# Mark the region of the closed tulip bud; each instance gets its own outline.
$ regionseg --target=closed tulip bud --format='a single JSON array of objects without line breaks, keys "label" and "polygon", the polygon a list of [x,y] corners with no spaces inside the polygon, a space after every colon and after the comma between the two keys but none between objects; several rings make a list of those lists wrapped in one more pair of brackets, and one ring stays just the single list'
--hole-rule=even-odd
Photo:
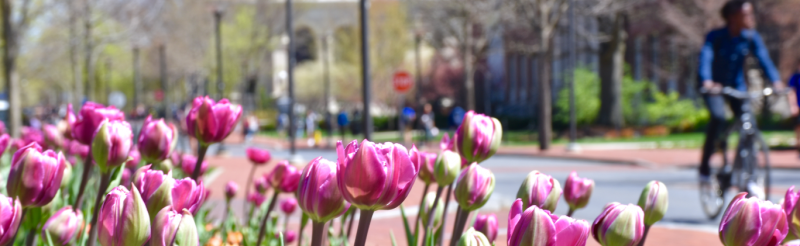
[{"label": "closed tulip bud", "polygon": [[262,165],[268,163],[271,158],[271,155],[269,151],[263,149],[252,147],[251,147],[246,150],[246,154],[248,158],[253,164],[258,165]]},{"label": "closed tulip bud", "polygon": [[777,245],[784,240],[787,235],[789,230],[787,222],[787,217],[780,206],[768,201],[762,201],[754,197],[746,198],[747,193],[743,192],[735,196],[728,206],[722,218],[719,228],[719,237],[723,245],[730,246]]},{"label": "closed tulip bud", "polygon": [[95,133],[104,120],[115,121],[124,121],[125,117],[123,113],[112,106],[106,107],[100,104],[92,102],[88,102],[83,105],[79,113],[80,117],[72,126],[72,135],[74,140],[76,140],[85,145],[91,145],[94,138]]},{"label": "closed tulip bud", "polygon": [[130,191],[123,186],[117,186],[107,194],[98,216],[98,240],[102,246],[141,246],[150,238],[151,232],[151,225],[147,209],[137,188],[133,185],[133,191]]},{"label": "closed tulip bud", "polygon": [[115,168],[123,164],[129,160],[129,153],[132,146],[132,142],[133,134],[129,124],[124,121],[112,121],[104,120],[96,132],[94,140],[92,143],[92,152],[94,160],[103,173],[108,173]]},{"label": "closed tulip bud", "polygon": [[789,230],[785,241],[800,239],[800,209],[796,209],[797,205],[798,198],[800,198],[800,191],[794,193],[795,186],[791,186],[787,191],[782,205],[782,208],[787,217],[788,226]]},{"label": "closed tulip bud", "polygon": [[581,220],[577,220],[567,216],[557,216],[534,205],[528,208],[523,211],[523,200],[517,199],[513,204],[509,212],[507,233],[508,237],[507,244],[511,246],[544,245],[570,246],[577,245],[586,245],[590,228],[588,222]]},{"label": "closed tulip bud", "polygon": [[172,204],[173,200],[171,192],[175,183],[171,172],[165,174],[161,171],[151,169],[151,165],[147,165],[137,170],[134,175],[133,184],[140,193],[141,197],[149,212],[150,219],[154,219],[159,211],[163,208]]},{"label": "closed tulip bud", "polygon": [[186,209],[195,215],[204,202],[206,195],[206,190],[202,182],[202,181],[198,184],[190,178],[185,178],[180,180],[176,180],[171,192],[172,196],[172,205],[175,210],[179,211]]},{"label": "closed tulip bud", "polygon": [[139,134],[138,142],[138,146],[142,156],[148,163],[158,163],[168,158],[177,141],[177,130],[173,124],[169,124],[164,121],[164,119],[153,120],[152,116],[148,116],[143,125]]},{"label": "closed tulip bud", "polygon": [[26,207],[41,207],[51,202],[57,193],[62,183],[63,175],[67,162],[63,160],[64,158],[63,154],[49,150],[42,152],[42,147],[35,143],[31,143],[17,151],[12,158],[11,168],[8,175],[7,186],[7,192],[10,197],[14,197],[19,199],[21,204]]},{"label": "closed tulip bud", "polygon": [[477,231],[473,228],[469,228],[460,238],[457,243],[458,246],[491,246],[493,245],[482,232]]},{"label": "closed tulip bud", "polygon": [[255,207],[260,207],[266,199],[266,198],[264,195],[257,192],[252,192],[252,193],[248,195],[247,200],[255,205],[257,206]]},{"label": "closed tulip bud", "polygon": [[235,182],[231,181],[230,180],[227,184],[226,182],[225,191],[225,196],[227,200],[234,198],[238,190],[238,186]]},{"label": "closed tulip bud", "polygon": [[62,208],[55,213],[47,220],[42,229],[42,235],[44,242],[47,242],[46,234],[49,233],[54,243],[58,245],[68,245],[76,236],[80,234],[84,224],[83,217],[81,211],[73,209],[70,205]]},{"label": "closed tulip bud", "polygon": [[255,187],[257,192],[263,194],[265,194],[270,186],[269,182],[268,181],[268,175],[266,175],[255,179],[254,184]]},{"label": "closed tulip bud", "polygon": [[207,96],[203,97],[201,96],[194,99],[192,108],[186,118],[187,131],[198,139],[202,145],[207,145],[220,142],[226,138],[232,131],[242,113],[242,108],[238,105],[231,104],[227,99],[223,99],[217,102]]},{"label": "closed tulip bud", "polygon": [[0,194],[0,245],[7,245],[13,240],[22,219],[22,207],[19,200]]},{"label": "closed tulip bud", "polygon": [[540,208],[551,212],[555,211],[559,199],[562,193],[562,190],[559,182],[550,176],[539,172],[540,171],[531,171],[523,182],[520,187],[516,197],[522,199],[524,208],[526,208],[534,205]]},{"label": "closed tulip bud", "polygon": [[130,150],[129,155],[129,160],[124,165],[128,168],[137,168],[140,162],[141,162],[141,158],[140,153],[137,148],[134,147],[134,148]]},{"label": "closed tulip bud", "polygon": [[458,179],[454,193],[455,198],[461,208],[467,211],[473,211],[483,206],[489,199],[494,190],[495,184],[495,178],[493,173],[489,170],[480,166],[476,163],[473,163],[462,171]]},{"label": "closed tulip bud", "polygon": [[289,197],[284,199],[283,199],[280,204],[281,209],[285,214],[289,215],[293,213],[297,206],[298,201],[294,198],[293,197]]},{"label": "closed tulip bud", "polygon": [[311,220],[318,222],[326,222],[341,215],[349,209],[350,205],[344,198],[339,188],[338,183],[337,168],[336,164],[321,157],[317,157],[304,167],[299,183],[299,187],[296,194],[299,206]]},{"label": "closed tulip bud", "polygon": [[418,164],[411,161],[409,152],[403,145],[391,143],[377,144],[364,139],[360,145],[354,140],[345,148],[341,141],[337,142],[338,165],[337,169],[338,183],[344,197],[348,201],[354,206],[360,209],[369,210],[393,209],[399,206],[407,197],[413,185],[420,168]]},{"label": "closed tulip bud", "polygon": [[661,220],[664,216],[668,208],[668,194],[667,189],[663,182],[655,181],[656,180],[650,182],[646,185],[639,198],[638,205],[642,208],[645,216],[644,221],[645,225],[649,226]]},{"label": "closed tulip bud", "polygon": [[38,129],[32,127],[28,127],[26,126],[21,128],[21,138],[25,145],[32,143],[36,143],[40,145],[46,145],[45,139],[43,133]]},{"label": "closed tulip bud", "polygon": [[167,206],[159,211],[153,223],[151,245],[165,246],[180,245],[199,245],[199,238],[196,225],[192,215],[188,210],[184,209],[177,211],[170,206]]},{"label": "closed tulip bud", "polygon": [[[422,225],[428,225],[428,219],[429,215],[428,214],[431,210],[436,198],[436,192],[430,192],[423,197],[423,205],[422,209],[419,213],[420,218],[421,216]],[[441,198],[440,198],[435,209],[433,217],[433,223],[431,223],[432,228],[438,228],[441,223],[441,217],[443,216],[444,208],[444,204]]]},{"label": "closed tulip bud", "polygon": [[5,153],[11,142],[11,139],[9,135],[7,134],[4,134],[0,135],[0,156]]},{"label": "closed tulip bud", "polygon": [[643,239],[644,229],[644,213],[640,207],[632,204],[624,205],[615,202],[607,205],[602,213],[594,221],[592,227],[592,234],[595,240],[604,246],[635,246]]},{"label": "closed tulip bud", "polygon": [[497,237],[498,233],[498,223],[497,218],[495,214],[481,214],[476,216],[475,221],[472,227],[476,230],[484,234],[490,242],[494,242]]},{"label": "closed tulip bud", "polygon": [[132,175],[130,169],[126,168],[123,168],[120,182],[120,185],[126,186],[130,181],[131,175]]},{"label": "closed tulip bud", "polygon": [[85,145],[77,141],[71,141],[69,149],[72,154],[80,157],[85,160],[88,156],[90,149],[88,145]]},{"label": "closed tulip bud", "polygon": [[420,169],[418,177],[426,184],[430,184],[436,182],[436,180],[433,174],[434,167],[436,163],[437,157],[437,153],[419,152],[420,158],[420,164],[419,162]]},{"label": "closed tulip bud", "polygon": [[[189,175],[193,174],[194,170],[196,167],[197,158],[195,156],[187,154],[184,154],[181,159],[181,163],[180,161],[182,171],[186,174]],[[201,165],[200,174],[201,176],[205,174],[208,168],[208,163],[204,160]]]},{"label": "closed tulip bud", "polygon": [[440,155],[436,161],[434,169],[434,176],[436,181],[439,186],[446,186],[452,184],[458,176],[461,170],[461,157],[457,153],[452,151],[446,150]]},{"label": "closed tulip bud", "polygon": [[444,133],[442,138],[440,142],[440,150],[443,151],[448,150],[455,151],[454,141],[450,138],[448,133]]},{"label": "closed tulip bud", "polygon": [[61,133],[56,126],[48,124],[46,124],[43,126],[45,142],[47,146],[51,149],[56,149],[63,145],[63,137]]},{"label": "closed tulip bud", "polygon": [[77,118],[74,114],[72,104],[68,104],[67,108],[66,113],[63,119],[56,125],[58,130],[62,136],[66,140],[72,140],[73,138],[72,132],[73,126],[77,120]]},{"label": "closed tulip bud", "polygon": [[[296,234],[294,231],[288,230],[284,232],[283,231],[284,242],[287,244],[293,243],[296,238]],[[276,239],[280,237],[281,232],[275,232],[275,235]]]},{"label": "closed tulip bud", "polygon": [[299,170],[288,162],[284,160],[278,163],[277,165],[269,175],[268,181],[272,188],[273,188],[277,191],[290,193],[296,191],[298,186],[301,174]]},{"label": "closed tulip bud", "polygon": [[454,145],[463,158],[465,158],[469,163],[476,162],[480,163],[495,154],[500,144],[502,136],[502,126],[499,121],[495,118],[469,111],[465,115],[461,124],[454,135]]},{"label": "closed tulip bud", "polygon": [[583,208],[587,205],[592,193],[594,186],[594,181],[590,179],[578,177],[577,173],[573,171],[568,177],[565,183],[564,192],[564,197],[571,210],[574,210]]}]

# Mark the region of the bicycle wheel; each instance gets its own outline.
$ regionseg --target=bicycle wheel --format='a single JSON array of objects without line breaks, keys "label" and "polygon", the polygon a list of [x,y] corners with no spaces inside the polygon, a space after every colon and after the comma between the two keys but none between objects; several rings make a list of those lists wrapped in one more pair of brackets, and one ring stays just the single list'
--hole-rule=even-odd
[{"label": "bicycle wheel", "polygon": [[755,134],[753,141],[752,154],[748,157],[748,161],[751,165],[743,170],[743,180],[754,181],[757,185],[763,189],[764,197],[761,198],[768,201],[769,199],[771,188],[771,168],[769,156],[769,147],[759,134]]},{"label": "bicycle wheel", "polygon": [[703,210],[707,217],[712,220],[719,216],[725,204],[724,195],[724,190],[720,188],[720,184],[717,175],[711,176],[710,183],[701,183],[699,188],[700,194],[700,199]]}]

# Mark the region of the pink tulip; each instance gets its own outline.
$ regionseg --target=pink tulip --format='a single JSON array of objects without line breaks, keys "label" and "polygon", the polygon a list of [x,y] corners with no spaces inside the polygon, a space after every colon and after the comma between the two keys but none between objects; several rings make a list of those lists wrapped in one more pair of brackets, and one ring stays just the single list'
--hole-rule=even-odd
[{"label": "pink tulip", "polygon": [[72,104],[68,104],[66,113],[64,117],[57,125],[57,127],[62,136],[66,140],[72,140],[73,138],[72,132],[73,126],[77,120],[77,118],[74,114]]},{"label": "pink tulip", "polygon": [[122,172],[120,184],[124,186],[125,186],[130,182],[131,176],[132,175],[130,169],[126,168],[122,168]]},{"label": "pink tulip", "polygon": [[469,163],[476,162],[480,163],[495,154],[500,144],[502,136],[502,127],[499,121],[495,118],[469,111],[465,115],[461,124],[454,135],[453,144],[464,159]]},{"label": "pink tulip", "polygon": [[528,208],[523,211],[523,200],[517,199],[513,204],[509,213],[507,233],[509,246],[536,245],[568,246],[579,245],[586,245],[590,229],[589,223],[584,220],[578,220],[565,216],[557,216],[550,213],[549,211],[541,209],[534,205]]},{"label": "pink tulip", "polygon": [[0,136],[0,156],[2,156],[5,152],[6,150],[9,146],[11,142],[11,139],[9,135],[7,134],[3,134],[1,135]]},{"label": "pink tulip", "polygon": [[609,245],[632,246],[638,245],[643,238],[644,234],[644,212],[639,206],[631,204],[625,205],[615,202],[606,205],[605,209],[596,219],[592,225],[592,234],[595,240],[602,245]]},{"label": "pink tulip", "polygon": [[280,204],[281,209],[285,214],[289,215],[293,213],[297,206],[298,202],[294,197],[290,197],[283,199]]},{"label": "pink tulip", "polygon": [[797,202],[800,197],[800,191],[794,193],[795,186],[791,186],[787,191],[785,197],[782,207],[787,219],[789,230],[785,241],[800,239],[800,209],[796,209],[797,207]]},{"label": "pink tulip", "polygon": [[92,102],[88,102],[83,105],[79,113],[80,117],[72,126],[72,134],[74,139],[85,145],[91,145],[94,134],[102,122],[107,119],[111,121],[124,121],[125,119],[124,113],[113,107],[114,106],[105,107],[101,104]]},{"label": "pink tulip", "polygon": [[73,141],[70,142],[69,151],[72,155],[76,155],[81,157],[81,158],[85,159],[87,158],[90,151],[90,150],[89,146],[73,140]]},{"label": "pink tulip", "polygon": [[474,229],[484,234],[490,242],[494,242],[497,237],[498,231],[498,223],[497,218],[495,214],[481,214],[476,216],[473,226]]},{"label": "pink tulip", "polygon": [[297,193],[298,203],[301,209],[308,215],[311,220],[319,222],[326,222],[341,215],[349,209],[350,204],[343,197],[338,185],[336,164],[321,157],[317,157],[308,164],[303,170],[301,175],[300,184]]},{"label": "pink tulip", "polygon": [[151,165],[147,165],[138,169],[133,176],[134,177],[132,185],[136,187],[140,194],[143,201],[146,205],[151,219],[153,219],[161,209],[172,204],[173,202],[173,196],[172,191],[175,181],[172,177],[171,171],[166,174],[159,170],[155,170],[151,169]]},{"label": "pink tulip", "polygon": [[176,211],[180,211],[183,209],[189,210],[192,214],[196,214],[205,199],[206,191],[202,181],[198,184],[190,178],[185,178],[180,180],[176,180],[171,192],[172,192],[172,205]]},{"label": "pink tulip", "polygon": [[256,207],[260,207],[266,199],[266,198],[264,195],[257,192],[252,192],[252,193],[248,195],[248,202],[250,202],[256,205]]},{"label": "pink tulip", "polygon": [[92,149],[93,159],[103,173],[109,173],[112,169],[124,164],[128,161],[129,153],[132,146],[133,133],[128,122],[122,121],[112,121],[104,120],[96,132],[91,146]]},{"label": "pink tulip", "polygon": [[583,208],[587,205],[593,190],[594,186],[594,181],[590,179],[578,177],[577,173],[573,170],[568,177],[565,183],[564,192],[564,197],[569,206],[573,210]]},{"label": "pink tulip", "polygon": [[550,211],[555,211],[559,199],[562,193],[562,190],[559,182],[550,176],[539,172],[538,170],[530,172],[518,191],[517,197],[522,199],[524,207],[526,208],[534,205],[542,209]]},{"label": "pink tulip", "polygon": [[270,186],[268,179],[269,179],[269,175],[266,175],[259,178],[258,178],[254,181],[254,185],[258,193],[265,194]]},{"label": "pink tulip", "polygon": [[43,226],[41,235],[45,241],[47,240],[46,235],[49,233],[54,243],[58,245],[68,245],[76,236],[80,234],[84,225],[83,217],[81,211],[73,209],[71,206],[67,206],[60,209],[49,218]]},{"label": "pink tulip", "polygon": [[392,143],[376,144],[365,139],[360,145],[354,140],[345,148],[341,141],[337,142],[338,165],[337,170],[338,185],[345,199],[357,208],[367,210],[387,210],[396,208],[406,199],[413,185],[420,168],[418,164],[411,161],[409,151],[401,145]]},{"label": "pink tulip", "polygon": [[17,151],[12,158],[11,167],[8,177],[7,186],[7,191],[9,196],[18,198],[23,206],[28,207],[41,207],[51,202],[57,193],[60,187],[66,165],[63,154],[49,150],[42,152],[42,147],[35,143],[31,143]]},{"label": "pink tulip", "polygon": [[746,198],[747,193],[743,192],[735,196],[728,206],[720,223],[719,232],[719,237],[724,246],[775,246],[779,245],[787,235],[788,231],[787,217],[780,206],[768,201],[761,201],[754,197]]},{"label": "pink tulip", "polygon": [[295,167],[288,163],[290,162],[283,160],[285,161],[278,162],[277,166],[273,170],[269,175],[268,181],[272,188],[273,188],[277,191],[284,192],[295,192],[297,189],[300,177],[300,171]]},{"label": "pink tulip", "polygon": [[125,166],[128,168],[137,168],[139,164],[141,161],[141,157],[140,153],[137,148],[134,147],[134,148],[130,150],[129,155],[130,159],[125,163]]},{"label": "pink tulip", "polygon": [[63,137],[61,133],[57,128],[56,126],[48,124],[45,124],[43,127],[44,133],[44,137],[46,145],[51,149],[56,149],[62,146],[63,144]]},{"label": "pink tulip", "polygon": [[251,148],[247,148],[246,153],[250,161],[256,165],[262,165],[267,163],[271,159],[271,155],[269,151],[253,147],[249,147]]},{"label": "pink tulip", "polygon": [[199,245],[199,239],[196,225],[191,213],[187,210],[175,210],[172,206],[167,206],[158,212],[157,215],[153,221],[153,226],[151,244],[149,245],[160,246],[185,245]]},{"label": "pink tulip", "polygon": [[232,104],[226,99],[222,99],[217,103],[212,99],[207,96],[203,97],[198,97],[194,99],[192,109],[186,117],[186,123],[188,132],[199,140],[202,144],[207,145],[214,143],[220,142],[226,138],[232,131],[242,113],[241,106]]},{"label": "pink tulip", "polygon": [[138,144],[142,157],[150,163],[157,163],[167,159],[176,143],[177,139],[177,129],[173,124],[169,124],[164,121],[164,119],[153,120],[152,116],[148,116],[143,125],[139,135]]},{"label": "pink tulip", "polygon": [[435,176],[433,175],[434,169],[438,155],[435,153],[421,152],[420,150],[419,154],[421,160],[419,173],[418,178],[427,184],[436,183]]},{"label": "pink tulip", "polygon": [[455,151],[454,141],[451,140],[448,133],[444,133],[442,138],[440,142],[440,150],[443,151],[448,150]]},{"label": "pink tulip", "polygon": [[[181,163],[181,167],[184,173],[188,175],[192,175],[194,171],[196,166],[197,159],[195,156],[187,154],[182,155]],[[201,176],[205,174],[208,168],[208,163],[204,160],[201,165],[200,174]]]},{"label": "pink tulip", "polygon": [[14,199],[10,197],[0,194],[0,245],[7,245],[14,237],[18,229],[20,223],[22,219],[22,207],[19,200]]},{"label": "pink tulip", "polygon": [[226,183],[225,190],[225,195],[226,199],[230,200],[231,199],[235,196],[238,190],[238,186],[234,181],[230,181]]},{"label": "pink tulip", "polygon": [[21,132],[21,138],[23,142],[27,145],[34,142],[40,145],[45,145],[45,141],[43,133],[39,130],[34,128],[25,126],[26,127],[22,127]]},{"label": "pink tulip", "polygon": [[137,189],[134,185],[131,192],[123,186],[117,186],[106,195],[105,200],[99,212],[97,225],[98,239],[101,245],[108,246],[137,246],[144,245],[151,235],[151,227],[150,220],[146,207]]},{"label": "pink tulip", "polygon": [[[294,231],[288,230],[284,232],[283,231],[284,242],[287,244],[293,243],[296,238],[296,234]],[[280,237],[280,232],[276,232],[275,235],[276,239]]]},{"label": "pink tulip", "polygon": [[461,208],[466,211],[473,211],[483,206],[490,199],[495,187],[495,176],[490,170],[482,167],[476,163],[472,163],[465,169],[461,172],[455,186],[454,193],[455,199]]}]

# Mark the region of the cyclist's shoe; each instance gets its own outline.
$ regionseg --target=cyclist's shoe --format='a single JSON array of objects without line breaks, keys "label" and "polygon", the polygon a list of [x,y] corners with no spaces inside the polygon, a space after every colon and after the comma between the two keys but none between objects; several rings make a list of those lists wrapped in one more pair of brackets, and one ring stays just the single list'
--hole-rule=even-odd
[{"label": "cyclist's shoe", "polygon": [[755,182],[753,181],[749,181],[747,187],[747,191],[749,196],[751,197],[755,197],[759,199],[763,199],[767,197],[766,196],[764,192],[764,188],[759,185]]}]

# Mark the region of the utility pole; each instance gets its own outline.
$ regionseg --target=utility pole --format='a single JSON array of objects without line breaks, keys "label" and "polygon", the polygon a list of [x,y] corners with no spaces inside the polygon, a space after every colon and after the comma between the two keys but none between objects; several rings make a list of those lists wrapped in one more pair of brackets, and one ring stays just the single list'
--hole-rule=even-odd
[{"label": "utility pole", "polygon": [[289,131],[290,153],[295,160],[296,153],[295,132],[296,125],[294,108],[295,104],[294,91],[294,71],[293,71],[295,63],[294,43],[293,22],[292,17],[293,13],[292,8],[292,0],[286,0],[285,9],[286,7],[286,30],[288,38],[287,51],[287,78],[289,102],[288,106],[289,124]]},{"label": "utility pole", "polygon": [[222,71],[223,71],[222,55],[221,42],[221,29],[220,25],[221,19],[223,13],[222,9],[218,7],[213,12],[215,24],[215,31],[216,49],[217,71],[217,100],[222,100],[224,92],[223,75]]},{"label": "utility pole", "polygon": [[361,43],[362,77],[363,116],[363,123],[364,138],[370,140],[371,140],[372,130],[372,120],[370,112],[371,91],[370,84],[369,46],[368,25],[367,21],[369,16],[368,8],[369,10],[369,4],[368,0],[360,0],[360,21]]}]

